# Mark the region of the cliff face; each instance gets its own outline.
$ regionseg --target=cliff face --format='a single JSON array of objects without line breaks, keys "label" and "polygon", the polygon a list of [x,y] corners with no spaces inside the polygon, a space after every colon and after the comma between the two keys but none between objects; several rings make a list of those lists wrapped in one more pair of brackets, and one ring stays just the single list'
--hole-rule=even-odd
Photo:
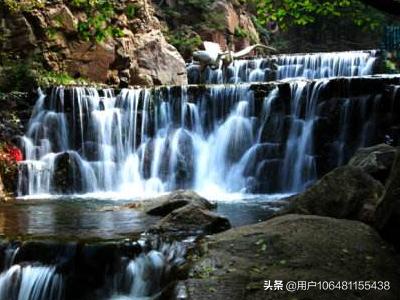
[{"label": "cliff face", "polygon": [[[107,21],[118,30],[118,34],[108,36],[100,42],[82,38],[81,24],[88,24],[92,17],[88,11],[71,5],[71,1],[48,1],[44,7],[19,12],[11,11],[4,7],[0,12],[0,31],[3,42],[0,47],[1,53],[11,53],[21,56],[32,56],[41,61],[48,70],[67,73],[73,77],[80,77],[96,82],[127,85],[182,84],[186,84],[186,74],[185,63],[178,51],[166,41],[161,31],[161,26],[159,22],[154,16],[154,11],[150,3],[146,0],[136,0],[118,1],[113,8],[113,14]],[[130,7],[135,10],[131,13],[127,12]]]},{"label": "cliff face", "polygon": [[236,0],[196,0],[188,2],[176,0],[153,0],[157,16],[163,25],[166,37],[173,45],[177,47],[181,54],[188,59],[191,57],[192,51],[201,46],[202,41],[212,41],[220,44],[221,48],[225,50],[229,47],[235,51],[240,50],[250,45],[260,41],[260,36],[256,27],[253,14],[255,8]]}]

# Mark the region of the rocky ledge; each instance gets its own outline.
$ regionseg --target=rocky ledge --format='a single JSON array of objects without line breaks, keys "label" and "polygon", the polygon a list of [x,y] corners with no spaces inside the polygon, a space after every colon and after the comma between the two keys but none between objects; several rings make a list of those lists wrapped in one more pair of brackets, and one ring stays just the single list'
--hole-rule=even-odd
[{"label": "rocky ledge", "polygon": [[[311,299],[397,299],[400,281],[399,264],[399,221],[400,149],[384,144],[362,149],[353,156],[348,165],[333,170],[303,193],[287,199],[288,207],[268,221],[252,225],[232,229],[203,239],[200,249],[197,253],[190,256],[191,266],[188,279],[180,282],[185,288],[189,299]],[[318,289],[294,292],[265,290],[263,282],[282,280],[284,284],[289,281],[348,281],[373,280],[390,281],[390,290],[385,291],[369,290],[325,291]]]},{"label": "rocky ledge", "polygon": [[[397,287],[400,282],[398,270],[398,261],[390,246],[370,227],[360,222],[315,216],[295,215],[284,215],[259,224],[236,228],[210,237],[204,241],[204,253],[199,257],[192,257],[194,262],[190,271],[190,278],[183,282],[191,300],[222,299],[242,300],[247,299],[319,299],[323,300],[348,299],[397,299]],[[390,281],[392,289],[388,291],[344,291],[326,292],[315,289],[293,293],[285,291],[264,291],[264,280],[281,280],[285,283],[289,281],[356,281],[373,279]]]}]

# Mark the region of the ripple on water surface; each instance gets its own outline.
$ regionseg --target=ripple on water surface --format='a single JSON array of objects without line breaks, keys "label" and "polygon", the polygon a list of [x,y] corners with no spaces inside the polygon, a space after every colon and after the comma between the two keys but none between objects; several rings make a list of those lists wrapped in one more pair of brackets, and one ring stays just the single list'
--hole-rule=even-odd
[{"label": "ripple on water surface", "polygon": [[[149,216],[139,210],[125,208],[125,204],[139,200],[116,194],[88,194],[86,195],[62,196],[51,196],[19,199],[16,203],[0,204],[0,233],[10,237],[25,236],[88,239],[94,238],[103,239],[116,239],[131,236],[143,232],[160,219]],[[255,223],[266,220],[286,202],[281,199],[289,195],[258,195],[226,194],[205,195],[209,200],[218,203],[216,212],[229,218],[233,227]]]}]

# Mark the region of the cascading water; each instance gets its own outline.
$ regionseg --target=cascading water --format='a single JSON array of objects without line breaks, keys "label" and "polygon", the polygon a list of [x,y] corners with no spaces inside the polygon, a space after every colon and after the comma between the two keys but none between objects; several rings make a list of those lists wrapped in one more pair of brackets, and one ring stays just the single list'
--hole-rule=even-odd
[{"label": "cascading water", "polygon": [[152,250],[146,253],[143,253],[127,264],[126,269],[120,280],[120,292],[110,298],[113,300],[144,299],[162,299],[161,296],[164,288],[169,287],[165,284],[171,280],[171,276],[176,268],[182,265],[185,261],[184,257],[186,249],[181,243],[173,243],[171,244],[164,244],[157,250]]},{"label": "cascading water", "polygon": [[[154,91],[158,96],[150,97],[150,90],[124,90],[116,98],[108,91],[101,91],[101,97],[95,89],[85,88],[75,88],[69,91],[73,95],[69,98],[64,97],[67,90],[56,88],[49,97],[41,95],[38,101],[26,136],[22,139],[25,151],[26,159],[21,165],[20,193],[29,195],[72,192],[83,193],[103,191],[108,192],[126,192],[135,195],[173,190],[179,188],[191,188],[200,189],[212,186],[228,191],[240,191],[245,187],[239,174],[234,173],[241,156],[256,142],[252,134],[256,129],[254,125],[254,98],[248,86],[216,86],[209,88],[204,97],[188,100],[187,88],[183,87],[177,96],[175,90],[170,89]],[[68,182],[64,190],[60,177]]]},{"label": "cascading water", "polygon": [[[82,87],[52,89],[47,95],[41,93],[35,107],[26,133],[21,142],[26,160],[20,163],[19,196],[33,196],[57,194],[117,193],[129,198],[141,197],[183,188],[196,190],[204,195],[245,192],[260,193],[289,193],[301,191],[321,174],[318,162],[323,157],[322,152],[332,151],[336,158],[329,158],[330,168],[344,163],[355,148],[371,144],[377,135],[375,110],[381,103],[381,94],[363,95],[351,102],[352,92],[350,87],[353,77],[373,73],[377,51],[346,52],[277,56],[266,59],[236,61],[226,69],[205,71],[206,82],[234,82],[226,85],[157,87],[150,89],[123,89],[117,96],[112,89],[100,90]],[[347,91],[336,110],[340,112],[335,122],[330,149],[324,149],[316,143],[315,133],[329,116],[322,108],[327,93],[334,93],[337,84]],[[274,72],[276,78],[306,77],[314,80],[296,79],[267,83],[240,83],[247,81],[265,81],[272,78],[265,73],[272,63],[279,67]],[[351,76],[342,79],[326,78],[332,76]]]},{"label": "cascading water", "polygon": [[62,276],[57,273],[54,267],[28,265],[24,266],[16,264],[0,274],[0,299],[15,300],[61,300],[63,293],[63,283]]},{"label": "cascading water", "polygon": [[[299,192],[317,178],[315,142],[315,126],[328,116],[320,116],[320,106],[324,104],[326,93],[335,82],[327,79],[314,81],[300,80],[285,83],[257,86],[268,90],[262,99],[254,94],[257,87],[249,84],[175,87],[148,89],[126,89],[116,96],[109,90],[98,91],[92,88],[55,88],[49,96],[40,95],[26,136],[22,138],[26,159],[20,166],[19,191],[21,195],[62,194],[104,192],[121,193],[131,198],[183,188],[190,188],[204,194],[211,194],[239,192]],[[340,129],[335,134],[335,153],[338,158],[332,165],[342,164],[346,159],[347,145],[355,136],[358,147],[369,145],[372,141],[377,120],[374,108],[382,101],[380,96],[362,96],[359,100],[350,102],[346,98],[339,108],[341,114],[335,122]],[[342,84],[350,85],[353,79],[347,78]],[[349,112],[353,112],[356,122]],[[349,131],[353,137],[347,137]]]},{"label": "cascading water", "polygon": [[353,51],[329,53],[296,54],[288,55],[274,55],[267,58],[262,58],[251,60],[237,60],[230,64],[227,68],[221,67],[216,69],[206,68],[202,75],[200,66],[194,64],[188,65],[188,74],[189,82],[194,84],[198,83],[215,84],[249,82],[261,82],[291,78],[299,78],[316,79],[343,76],[360,76],[373,74],[374,70],[374,65],[377,59],[377,51],[373,50],[369,51]]}]

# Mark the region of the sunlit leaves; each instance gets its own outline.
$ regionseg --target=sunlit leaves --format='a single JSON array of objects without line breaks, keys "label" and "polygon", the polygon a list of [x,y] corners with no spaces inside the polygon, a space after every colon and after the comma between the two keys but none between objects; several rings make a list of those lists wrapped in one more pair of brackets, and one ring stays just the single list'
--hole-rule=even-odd
[{"label": "sunlit leaves", "polygon": [[286,29],[293,26],[305,26],[316,22],[317,18],[324,18],[341,17],[350,18],[356,25],[374,30],[379,27],[379,18],[375,18],[374,13],[367,9],[364,4],[356,0],[336,0],[332,1],[324,0],[260,0],[257,5],[257,10],[259,22],[265,25],[270,22],[275,22],[279,25],[281,29]]}]

